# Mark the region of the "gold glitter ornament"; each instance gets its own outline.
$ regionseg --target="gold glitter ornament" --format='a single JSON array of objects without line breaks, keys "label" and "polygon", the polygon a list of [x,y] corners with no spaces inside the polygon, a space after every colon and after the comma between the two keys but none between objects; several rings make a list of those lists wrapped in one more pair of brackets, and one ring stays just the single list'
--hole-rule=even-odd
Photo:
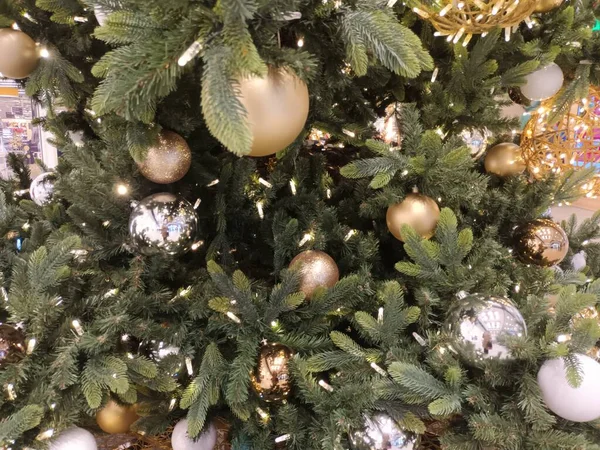
[{"label": "gold glitter ornament", "polygon": [[176,182],[183,178],[188,171],[191,165],[191,151],[185,139],[176,133],[168,130],[164,130],[160,133],[158,143],[148,149],[145,159],[141,162],[137,164],[139,169],[143,176],[149,180],[159,184],[167,184]]},{"label": "gold glitter ornament", "polygon": [[436,202],[429,197],[418,193],[409,193],[402,202],[390,206],[387,211],[386,217],[387,227],[397,240],[404,241],[401,230],[404,225],[409,225],[422,237],[426,239],[430,238],[435,232],[440,215],[440,210]]},{"label": "gold glitter ornament", "polygon": [[34,70],[37,67],[40,55],[39,50],[34,40],[22,31],[16,30],[9,28],[0,29],[0,73],[7,78],[20,79],[27,78]]},{"label": "gold glitter ornament", "polygon": [[564,0],[537,0],[535,11],[536,12],[545,13],[557,8],[563,4]]},{"label": "gold glitter ornament", "polygon": [[502,143],[495,146],[486,153],[485,160],[485,168],[487,172],[503,177],[511,176],[520,174],[524,172],[526,168],[526,165],[522,157],[520,148],[518,145],[511,143]]},{"label": "gold glitter ornament", "polygon": [[548,219],[536,219],[528,223],[517,228],[514,233],[515,247],[517,254],[523,262],[541,266],[550,267],[558,264],[564,259],[568,252],[569,246],[568,238],[566,234],[558,224]]},{"label": "gold glitter ornament", "polygon": [[100,428],[107,433],[112,434],[125,433],[129,431],[131,426],[139,417],[137,414],[137,405],[122,405],[111,399],[96,415],[96,421]]},{"label": "gold glitter ornament", "polygon": [[294,353],[291,349],[281,344],[267,343],[260,348],[258,364],[252,376],[252,383],[255,390],[263,400],[269,402],[280,401],[286,398],[289,394],[291,387],[289,376],[289,362]]},{"label": "gold glitter ornament", "polygon": [[8,365],[16,363],[25,355],[25,336],[20,330],[8,324],[0,324],[0,370]]},{"label": "gold glitter ornament", "polygon": [[300,290],[305,294],[306,298],[310,300],[317,288],[323,287],[332,288],[339,280],[339,270],[335,261],[327,253],[316,250],[307,250],[297,255],[291,262],[289,268],[299,270],[300,274]]}]

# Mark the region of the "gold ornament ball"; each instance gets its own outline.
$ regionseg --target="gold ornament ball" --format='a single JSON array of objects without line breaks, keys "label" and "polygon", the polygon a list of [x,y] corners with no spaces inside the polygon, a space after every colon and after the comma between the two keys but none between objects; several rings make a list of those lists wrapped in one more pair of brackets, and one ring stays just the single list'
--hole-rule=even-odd
[{"label": "gold ornament ball", "polygon": [[252,376],[252,383],[255,390],[264,401],[268,402],[281,401],[288,396],[291,388],[289,376],[289,362],[294,353],[290,348],[280,344],[267,343],[260,348],[258,364]]},{"label": "gold ornament ball", "polygon": [[333,258],[324,252],[316,250],[307,250],[297,255],[291,262],[289,267],[300,271],[300,289],[305,295],[307,299],[311,299],[316,289],[322,287],[332,288],[339,280],[339,270],[337,265]]},{"label": "gold ornament ball", "polygon": [[561,6],[564,0],[537,0],[535,11],[536,12],[544,13],[552,10]]},{"label": "gold ornament ball", "polygon": [[34,70],[37,66],[39,59],[39,52],[35,42],[26,34],[21,31],[5,28],[0,30],[0,72],[6,77],[16,79],[20,79],[27,78]]},{"label": "gold ornament ball", "polygon": [[559,264],[565,257],[569,249],[569,243],[567,235],[558,224],[548,219],[537,219],[517,228],[514,235],[516,251],[521,260],[526,263],[549,267]]},{"label": "gold ornament ball", "polygon": [[136,413],[137,405],[121,405],[112,399],[96,415],[96,421],[100,428],[107,433],[112,434],[116,434],[129,432],[132,424],[140,418]]},{"label": "gold ornament ball", "polygon": [[426,239],[430,238],[435,232],[440,214],[440,210],[436,202],[430,197],[417,193],[409,193],[401,203],[394,204],[388,208],[386,217],[387,227],[397,240],[404,242],[401,230],[404,225],[409,225],[422,237]]},{"label": "gold ornament ball", "polygon": [[7,324],[0,324],[0,369],[1,369],[10,364],[18,362],[25,354],[25,336],[19,329]]},{"label": "gold ornament ball", "polygon": [[169,184],[178,181],[184,177],[188,171],[191,165],[191,151],[185,139],[176,133],[168,130],[164,130],[160,133],[158,143],[148,149],[147,154],[144,160],[138,164],[139,169],[143,176],[149,180],[159,184]]},{"label": "gold ornament ball", "polygon": [[253,142],[249,156],[260,157],[274,154],[284,149],[296,139],[303,129],[308,117],[309,107],[309,95],[307,85],[290,71],[283,69],[270,68],[266,77],[250,77],[239,80],[239,100],[247,111],[247,120],[253,136]]},{"label": "gold ornament ball", "polygon": [[485,158],[485,168],[487,172],[503,177],[521,174],[525,171],[526,165],[523,159],[521,149],[518,145],[511,143],[501,143],[489,150]]}]

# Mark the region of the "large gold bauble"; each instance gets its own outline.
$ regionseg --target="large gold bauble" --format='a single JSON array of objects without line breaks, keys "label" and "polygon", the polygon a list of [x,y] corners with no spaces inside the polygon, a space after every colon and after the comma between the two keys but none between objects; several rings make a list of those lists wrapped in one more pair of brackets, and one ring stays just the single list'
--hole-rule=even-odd
[{"label": "large gold bauble", "polygon": [[0,324],[0,369],[17,362],[25,355],[25,337],[21,331],[11,325],[5,324]]},{"label": "large gold bauble", "polygon": [[536,5],[535,12],[539,12],[543,13],[548,12],[560,6],[565,1],[563,0],[537,0]]},{"label": "large gold bauble", "polygon": [[502,143],[495,146],[486,153],[485,160],[485,168],[487,172],[503,177],[511,176],[520,174],[524,172],[526,168],[526,165],[522,157],[521,149],[518,145],[511,143]]},{"label": "large gold bauble", "polygon": [[537,219],[517,228],[514,234],[515,246],[517,254],[523,262],[548,267],[559,264],[566,257],[569,247],[569,243],[567,235],[558,224],[548,219]]},{"label": "large gold bauble", "polygon": [[34,70],[37,66],[39,59],[39,52],[35,42],[26,34],[21,31],[15,30],[8,28],[0,29],[0,72],[6,77],[16,79],[20,79],[27,78]]},{"label": "large gold bauble", "polygon": [[112,399],[96,415],[96,420],[100,428],[107,433],[112,434],[116,434],[129,432],[132,424],[140,418],[136,413],[137,405],[121,405]]},{"label": "large gold bauble", "polygon": [[188,171],[191,165],[191,151],[185,139],[176,133],[168,130],[164,130],[160,133],[158,143],[148,149],[147,154],[144,160],[138,164],[139,169],[143,176],[149,180],[159,184],[167,184],[176,182],[183,178]]},{"label": "large gold bauble", "polygon": [[440,210],[436,202],[429,197],[418,193],[409,193],[401,203],[394,204],[388,208],[386,217],[387,227],[397,240],[404,241],[402,234],[402,226],[409,225],[422,237],[426,239],[430,238],[435,232],[440,215]]},{"label": "large gold bauble", "polygon": [[297,255],[291,262],[289,267],[300,271],[300,289],[305,295],[307,299],[311,299],[314,293],[318,288],[323,287],[332,288],[339,280],[339,270],[337,265],[331,256],[324,252],[316,250],[307,250]]},{"label": "large gold bauble", "polygon": [[238,98],[247,112],[247,120],[253,136],[253,142],[249,156],[260,157],[274,154],[284,149],[296,139],[303,129],[307,119],[309,110],[309,95],[307,85],[290,71],[283,69],[270,68],[267,76],[262,78],[255,76],[239,80],[239,93]]},{"label": "large gold bauble", "polygon": [[294,353],[290,348],[280,344],[273,344],[269,343],[261,346],[259,357],[258,364],[252,376],[252,383],[254,388],[261,398],[268,402],[280,401],[286,398],[289,394],[291,386],[289,376],[289,362]]}]

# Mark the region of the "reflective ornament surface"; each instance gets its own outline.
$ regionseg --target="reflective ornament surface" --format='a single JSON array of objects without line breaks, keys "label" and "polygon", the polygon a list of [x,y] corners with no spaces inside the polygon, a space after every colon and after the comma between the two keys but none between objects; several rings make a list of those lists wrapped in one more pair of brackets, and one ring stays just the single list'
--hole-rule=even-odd
[{"label": "reflective ornament surface", "polygon": [[568,237],[559,225],[548,219],[537,219],[517,228],[514,234],[515,244],[515,248],[519,257],[523,262],[548,267],[558,264],[564,259],[568,252],[569,248],[569,244]]},{"label": "reflective ornament surface", "polygon": [[109,13],[104,10],[105,9],[100,6],[96,5],[95,7],[94,5],[94,14],[100,26],[104,26],[106,24],[108,17]]},{"label": "reflective ornament surface", "polygon": [[0,31],[0,72],[5,77],[16,79],[21,79],[26,78],[34,71],[38,64],[39,58],[39,50],[34,40],[26,34],[24,32],[10,28],[2,28]]},{"label": "reflective ornament surface", "polygon": [[386,216],[387,227],[397,240],[404,241],[401,231],[404,225],[409,225],[422,237],[426,239],[430,238],[435,232],[440,214],[440,210],[436,202],[430,197],[417,193],[409,193],[402,202],[393,205],[388,208]]},{"label": "reflective ornament surface", "polygon": [[539,12],[543,13],[548,12],[562,5],[564,0],[537,0],[535,11],[535,12]]},{"label": "reflective ornament surface", "polygon": [[463,358],[471,363],[475,363],[487,359],[493,359],[500,360],[513,359],[511,352],[504,342],[507,337],[520,337],[528,335],[526,324],[520,312],[512,301],[507,298],[476,294],[472,294],[456,300],[452,305],[449,310],[445,325],[447,330],[453,338],[453,348],[458,351]]},{"label": "reflective ornament surface", "polygon": [[17,362],[25,355],[26,346],[25,345],[25,336],[20,330],[8,324],[0,324],[0,369]]},{"label": "reflective ornament surface", "polygon": [[40,206],[44,206],[48,204],[53,200],[56,178],[56,174],[52,172],[46,172],[37,176],[32,182],[30,186],[30,197],[33,202]]},{"label": "reflective ornament surface", "polygon": [[252,383],[255,390],[264,401],[269,402],[280,401],[286,398],[289,394],[291,388],[289,376],[289,362],[294,353],[290,348],[280,344],[269,344],[262,345],[260,350],[258,364],[252,376]]},{"label": "reflective ornament surface", "polygon": [[188,171],[191,165],[191,151],[185,139],[176,133],[164,129],[160,134],[158,139],[158,143],[148,149],[145,159],[141,162],[137,164],[139,169],[143,176],[149,180],[159,184],[167,184],[176,182],[183,178]]},{"label": "reflective ornament surface", "polygon": [[523,173],[526,169],[526,165],[522,157],[521,150],[518,145],[511,143],[502,143],[495,146],[488,151],[485,157],[485,168],[488,173],[492,173],[499,176],[504,177],[516,175]]},{"label": "reflective ornament surface", "polygon": [[339,270],[335,261],[327,253],[316,250],[307,250],[297,255],[291,262],[289,267],[300,271],[300,284],[299,288],[305,295],[307,299],[311,299],[316,289],[320,287],[332,288],[339,280]]},{"label": "reflective ornament surface", "polygon": [[466,146],[468,146],[471,152],[471,156],[476,159],[483,155],[487,147],[488,141],[492,136],[492,133],[486,128],[480,129],[466,129],[461,132],[460,136]]},{"label": "reflective ornament surface", "polygon": [[564,75],[561,68],[555,63],[550,64],[531,73],[525,77],[526,81],[525,85],[521,86],[521,91],[526,98],[535,101],[541,101],[549,99],[559,92],[563,85],[564,81]]},{"label": "reflective ornament surface", "polygon": [[392,418],[385,414],[378,414],[365,420],[365,430],[356,432],[351,435],[351,442],[354,450],[413,450],[416,442],[416,439],[408,433],[402,430]]},{"label": "reflective ornament surface", "polygon": [[92,433],[82,428],[76,427],[72,427],[63,431],[54,439],[49,443],[49,450],[97,450],[97,443]]},{"label": "reflective ornament surface", "polygon": [[113,400],[110,400],[96,415],[96,421],[100,428],[107,433],[112,434],[116,434],[129,432],[132,424],[139,419],[139,417],[136,412],[136,405],[128,405],[120,404]]},{"label": "reflective ornament surface", "polygon": [[392,103],[385,108],[385,116],[380,118],[374,122],[374,126],[378,133],[378,137],[386,143],[395,147],[400,147],[402,139],[401,132],[401,113],[402,103]]},{"label": "reflective ornament surface", "polygon": [[213,450],[217,443],[217,429],[212,421],[209,425],[207,429],[198,436],[196,440],[191,438],[188,433],[188,421],[185,419],[179,421],[174,428],[171,439],[172,450]]},{"label": "reflective ornament surface", "polygon": [[193,207],[187,200],[169,193],[159,193],[147,197],[134,207],[130,217],[129,226],[129,231],[134,244],[143,254],[150,255],[154,254],[179,255],[189,251],[198,232],[198,217]]}]

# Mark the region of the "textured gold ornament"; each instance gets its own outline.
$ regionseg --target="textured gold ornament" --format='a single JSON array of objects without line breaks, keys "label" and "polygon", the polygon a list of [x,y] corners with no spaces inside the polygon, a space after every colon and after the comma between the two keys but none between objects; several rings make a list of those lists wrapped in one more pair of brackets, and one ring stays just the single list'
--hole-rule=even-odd
[{"label": "textured gold ornament", "polygon": [[132,424],[140,418],[136,413],[137,405],[121,405],[112,399],[96,415],[96,420],[100,428],[107,433],[112,434],[124,433],[129,432]]},{"label": "textured gold ornament", "polygon": [[16,79],[22,79],[28,77],[37,66],[39,59],[39,52],[35,42],[26,34],[21,31],[15,30],[8,28],[0,29],[0,72],[6,77]]},{"label": "textured gold ornament", "polygon": [[176,133],[168,130],[164,130],[160,133],[158,144],[148,149],[145,160],[138,164],[139,169],[143,176],[149,180],[159,184],[167,184],[176,182],[183,178],[188,171],[191,165],[191,151],[185,139]]},{"label": "textured gold ornament", "polygon": [[259,357],[258,364],[252,376],[252,383],[256,391],[262,399],[268,402],[280,401],[286,398],[289,394],[291,386],[289,376],[289,362],[293,355],[293,351],[284,345],[267,343],[261,347]]},{"label": "textured gold ornament", "polygon": [[409,225],[422,237],[426,239],[430,238],[435,232],[440,214],[440,210],[436,202],[429,197],[418,193],[409,193],[401,203],[394,204],[388,208],[386,218],[388,228],[395,238],[404,242],[401,230],[404,225]]},{"label": "textured gold ornament", "polygon": [[509,30],[524,20],[529,21],[529,17],[534,11],[538,0],[463,0],[459,2],[452,0],[442,0],[435,2],[426,2],[418,0],[409,0],[408,4],[413,7],[413,11],[423,18],[429,20],[440,34],[457,43],[463,36],[468,44],[473,34],[480,34],[489,32],[496,28],[503,28]]},{"label": "textured gold ornament", "polygon": [[297,255],[291,262],[289,267],[300,271],[300,289],[305,295],[307,299],[311,299],[316,289],[320,287],[332,288],[339,280],[339,270],[335,261],[327,253],[316,250],[307,250]]},{"label": "textured gold ornament", "polygon": [[0,369],[1,369],[10,364],[18,362],[25,354],[25,336],[19,329],[7,324],[0,324]]},{"label": "textured gold ornament", "polygon": [[535,10],[535,12],[545,13],[557,8],[563,4],[564,0],[537,0]]},{"label": "textured gold ornament", "polygon": [[495,146],[486,153],[485,160],[485,168],[488,173],[492,173],[502,177],[517,175],[523,173],[527,169],[521,153],[521,149],[518,145],[511,143],[502,143]]},{"label": "textured gold ornament", "polygon": [[[561,118],[554,125],[547,121],[556,110],[552,99],[542,103],[541,107],[531,116],[522,134],[521,143],[523,157],[530,173],[537,178],[543,178],[552,174],[559,174],[571,169],[594,167],[600,163],[600,88],[591,86],[587,97],[573,104]],[[582,194],[592,198],[600,195],[600,175],[597,175],[593,180],[582,186]]]},{"label": "textured gold ornament", "polygon": [[307,119],[309,110],[309,95],[307,85],[295,75],[284,69],[269,68],[268,76],[262,78],[253,76],[239,80],[239,94],[238,98],[247,111],[247,120],[253,135],[252,149],[249,156],[260,157],[274,154],[284,149],[296,139],[303,129]]},{"label": "textured gold ornament", "polygon": [[518,256],[526,263],[549,267],[560,263],[566,257],[569,247],[569,243],[567,235],[558,224],[548,219],[536,219],[516,229],[514,234],[515,240],[515,245]]}]

